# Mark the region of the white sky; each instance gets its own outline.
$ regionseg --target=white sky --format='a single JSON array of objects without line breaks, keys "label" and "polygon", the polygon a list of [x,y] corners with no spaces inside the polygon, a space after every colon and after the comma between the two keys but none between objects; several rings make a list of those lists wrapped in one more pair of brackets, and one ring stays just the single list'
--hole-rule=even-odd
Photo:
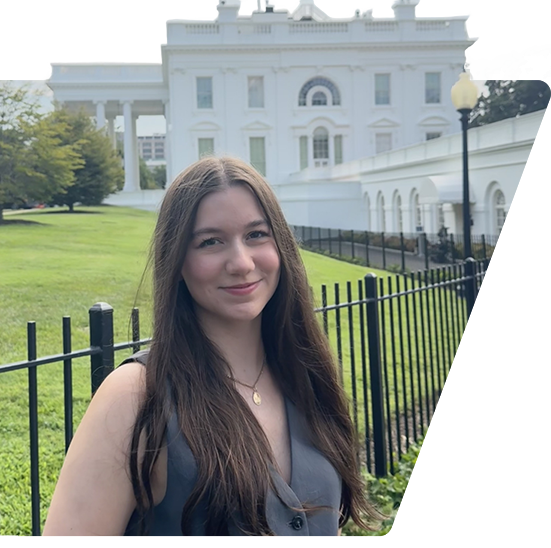
[{"label": "white sky", "polygon": [[[0,5],[0,80],[39,80],[47,74],[49,61],[65,62],[86,61],[158,61],[160,56],[160,44],[165,41],[165,20],[180,17],[215,17],[215,0],[96,0],[92,2],[77,2],[73,0],[1,0]],[[524,0],[514,5],[506,0],[422,0],[416,12],[419,17],[435,17],[472,12],[469,26],[471,35],[481,38],[468,52],[473,59],[490,59],[513,50],[520,51],[534,45],[543,45],[551,42],[551,0]],[[318,6],[330,15],[336,17],[349,15],[355,7],[373,6],[375,18],[392,16],[391,0],[318,0]],[[241,13],[249,13],[256,8],[256,0],[249,0],[243,3]],[[291,7],[295,0],[279,0],[279,4]]]}]

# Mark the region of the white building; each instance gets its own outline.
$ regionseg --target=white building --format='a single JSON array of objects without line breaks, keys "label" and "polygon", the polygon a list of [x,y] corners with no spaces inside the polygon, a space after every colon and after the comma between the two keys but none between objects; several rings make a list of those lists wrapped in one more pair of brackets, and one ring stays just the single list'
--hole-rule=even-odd
[{"label": "white building", "polygon": [[252,160],[275,186],[303,166],[331,165],[414,143],[434,135],[449,133],[456,115],[447,92],[464,66],[466,48],[474,42],[467,37],[464,17],[437,19],[415,19],[416,0],[397,0],[394,5],[395,18],[374,20],[369,11],[346,19],[331,19],[310,0],[303,0],[293,13],[268,8],[246,17],[238,17],[240,4],[220,1],[218,20],[205,22],[177,20],[167,22],[167,43],[162,46],[162,65],[76,65],[54,64],[49,84],[57,100],[67,105],[87,108],[99,125],[112,127],[114,116],[124,115],[125,125],[126,191],[137,190],[135,119],[139,116],[163,114],[167,117],[167,156],[170,178],[206,152],[228,153]]},{"label": "white building", "polygon": [[[239,17],[240,3],[220,0],[216,21],[168,20],[166,44],[162,46],[162,65],[111,64],[54,64],[49,84],[57,100],[70,107],[83,107],[113,134],[115,116],[124,116],[125,192],[110,202],[142,205],[152,200],[139,191],[136,117],[163,114],[167,123],[165,150],[168,181],[194,161],[208,153],[236,155],[251,162],[273,184],[291,224],[360,228],[413,231],[420,221],[427,232],[438,226],[438,202],[443,206],[442,214],[450,222],[458,209],[439,190],[452,180],[431,178],[422,191],[419,180],[414,183],[423,215],[417,219],[413,214],[416,196],[401,183],[399,200],[386,190],[375,191],[376,183],[390,188],[390,178],[406,178],[406,164],[401,165],[400,152],[388,152],[422,144],[429,152],[447,147],[455,155],[457,137],[446,137],[459,131],[458,115],[451,102],[449,91],[463,69],[466,49],[475,42],[466,33],[466,17],[438,18],[417,18],[414,11],[419,0],[395,0],[393,19],[373,18],[370,11],[344,19],[331,19],[310,0],[302,0],[293,13],[271,7]],[[393,172],[386,175],[378,168],[369,175],[366,166],[389,162]],[[401,224],[390,215],[401,201]],[[351,185],[360,185],[361,191],[351,193]],[[460,228],[455,216],[452,231]],[[442,177],[438,170],[431,175]],[[382,222],[386,218],[392,229]]]}]

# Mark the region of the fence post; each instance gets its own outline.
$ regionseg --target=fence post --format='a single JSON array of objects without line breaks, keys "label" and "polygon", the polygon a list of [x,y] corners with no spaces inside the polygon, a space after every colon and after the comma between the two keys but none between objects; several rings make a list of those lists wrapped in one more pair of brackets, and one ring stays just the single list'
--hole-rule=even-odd
[{"label": "fence post", "polygon": [[114,347],[113,324],[113,308],[107,303],[100,302],[92,306],[89,311],[90,331],[90,347],[99,347],[103,352],[91,356],[91,389],[93,395],[107,376],[114,368]]},{"label": "fence post", "polygon": [[322,231],[321,227],[318,227],[318,248],[321,252],[322,248],[322,247],[321,240],[322,242],[321,229]]},{"label": "fence post", "polygon": [[382,253],[383,270],[384,269],[386,269],[386,260],[385,241],[384,232],[381,232]]},{"label": "fence post", "polygon": [[370,266],[369,255],[369,232],[367,231],[365,231],[365,236],[366,240],[365,244],[366,258],[366,266]]},{"label": "fence post", "polygon": [[406,269],[405,264],[405,256],[404,243],[404,239],[403,232],[400,232],[400,243],[401,253],[402,273],[405,273]]},{"label": "fence post", "polygon": [[476,262],[472,257],[468,257],[465,263],[465,297],[467,300],[467,331],[469,335],[469,353],[471,360],[471,388],[474,395],[482,390],[482,375],[481,364],[480,341],[480,331],[478,321],[478,302],[477,304],[478,295],[476,279]]},{"label": "fence post", "polygon": [[341,229],[338,229],[338,253],[339,257],[342,257],[342,238]]},{"label": "fence post", "polygon": [[523,247],[520,251],[522,259],[522,264],[520,267],[520,289],[522,293],[522,310],[524,314],[524,338],[526,349],[526,358],[531,358],[534,353],[532,346],[532,336],[531,338],[532,331],[531,320],[532,316],[530,308],[530,291],[528,283],[528,265],[526,249]]},{"label": "fence post", "polygon": [[380,477],[387,476],[387,460],[384,421],[383,390],[381,361],[380,332],[378,305],[377,276],[369,272],[364,278],[365,296],[368,301],[366,305],[366,314],[369,355],[370,385],[372,408],[373,436],[375,465],[375,476]]},{"label": "fence post", "polygon": [[351,256],[353,260],[355,257],[354,239],[354,230],[351,230],[351,247],[352,245],[351,252]]},{"label": "fence post", "polygon": [[485,235],[483,234],[481,235],[483,254],[483,259],[486,260],[487,260],[487,253],[486,246]]}]

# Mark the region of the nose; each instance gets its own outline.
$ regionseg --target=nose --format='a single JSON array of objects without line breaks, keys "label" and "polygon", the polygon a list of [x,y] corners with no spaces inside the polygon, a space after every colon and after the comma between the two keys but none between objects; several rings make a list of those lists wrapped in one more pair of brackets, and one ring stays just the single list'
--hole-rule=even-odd
[{"label": "nose", "polygon": [[238,242],[230,247],[228,257],[226,263],[226,271],[232,275],[245,275],[254,270],[255,268],[255,264],[253,259],[252,252],[243,242]]}]

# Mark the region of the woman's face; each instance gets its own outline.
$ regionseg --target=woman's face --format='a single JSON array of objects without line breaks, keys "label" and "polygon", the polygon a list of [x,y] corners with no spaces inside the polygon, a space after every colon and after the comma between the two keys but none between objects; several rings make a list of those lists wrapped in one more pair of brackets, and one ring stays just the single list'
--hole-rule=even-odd
[{"label": "woman's face", "polygon": [[197,313],[203,322],[219,322],[251,321],[258,317],[274,293],[279,282],[280,262],[278,250],[266,219],[254,194],[246,186],[238,185],[208,195],[200,202],[192,237],[181,272],[188,289],[196,304]]}]

